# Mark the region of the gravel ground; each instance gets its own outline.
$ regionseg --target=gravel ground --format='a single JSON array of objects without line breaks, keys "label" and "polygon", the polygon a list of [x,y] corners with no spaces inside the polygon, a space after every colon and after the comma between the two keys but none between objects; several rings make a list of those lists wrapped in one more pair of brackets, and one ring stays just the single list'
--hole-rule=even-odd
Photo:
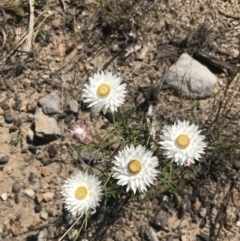
[{"label": "gravel ground", "polygon": [[[58,240],[75,220],[64,210],[60,192],[63,182],[69,175],[85,168],[79,160],[79,155],[87,162],[96,156],[96,150],[88,149],[80,154],[76,151],[81,145],[71,138],[68,127],[71,122],[81,123],[85,122],[96,130],[108,130],[111,126],[108,117],[103,115],[93,115],[82,102],[81,97],[83,84],[97,71],[108,70],[119,73],[128,87],[126,110],[140,103],[139,118],[145,117],[150,104],[153,108],[153,122],[156,126],[156,139],[163,125],[171,123],[177,118],[188,120],[193,107],[197,123],[202,127],[216,112],[216,107],[221,99],[228,84],[228,78],[233,73],[239,57],[240,17],[240,6],[238,0],[226,1],[196,1],[179,0],[167,1],[117,1],[105,1],[102,8],[98,1],[38,0],[34,6],[33,25],[29,24],[29,2],[14,2],[1,1],[0,6],[0,165],[0,238],[5,241],[10,240]],[[235,149],[230,153],[226,153],[209,155],[196,166],[197,178],[184,177],[179,185],[185,190],[180,201],[171,193],[165,192],[162,182],[158,180],[151,192],[131,197],[128,195],[109,201],[106,212],[99,211],[91,217],[78,240],[134,241],[147,240],[151,241],[164,240],[199,241],[238,241],[240,228],[239,209],[240,205],[239,150]],[[187,100],[174,95],[173,91],[165,87],[162,83],[164,73],[185,51],[209,67],[218,76],[218,83],[211,98],[199,100]],[[240,100],[238,88],[231,88],[235,100],[229,113],[233,116],[238,113]],[[82,221],[81,219],[63,240],[72,240]],[[50,131],[45,129],[41,137],[41,129],[50,119],[54,120]],[[224,133],[228,134],[240,124],[231,121],[230,129],[223,128]],[[50,94],[55,101],[47,101],[43,105],[40,99]],[[33,40],[27,45],[28,36],[26,30],[29,30]],[[217,139],[215,129],[212,142],[227,139]],[[46,234],[47,239],[40,239],[39,233]],[[97,166],[104,171],[104,165],[104,161]],[[42,116],[47,108],[48,113],[43,121]],[[33,121],[39,116],[39,122]]]}]

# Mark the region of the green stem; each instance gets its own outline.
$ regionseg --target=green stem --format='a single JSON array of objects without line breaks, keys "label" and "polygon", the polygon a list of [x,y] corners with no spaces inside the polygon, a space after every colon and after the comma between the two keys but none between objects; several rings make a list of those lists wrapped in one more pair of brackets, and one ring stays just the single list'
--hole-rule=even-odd
[{"label": "green stem", "polygon": [[113,172],[112,170],[108,177],[106,181],[103,186],[103,188],[104,190],[111,177],[113,173]]}]

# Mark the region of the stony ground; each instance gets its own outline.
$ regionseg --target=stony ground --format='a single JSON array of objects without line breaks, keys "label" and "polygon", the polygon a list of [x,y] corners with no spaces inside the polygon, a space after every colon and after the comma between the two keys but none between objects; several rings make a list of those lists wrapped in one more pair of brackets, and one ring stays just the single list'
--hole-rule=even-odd
[{"label": "stony ground", "polygon": [[[0,142],[0,230],[1,240],[58,240],[70,226],[73,221],[63,208],[60,191],[63,181],[72,173],[85,168],[79,160],[79,154],[86,162],[95,156],[87,152],[80,154],[76,151],[80,144],[72,139],[67,129],[70,123],[75,122],[80,123],[84,122],[98,130],[103,129],[110,125],[109,119],[102,115],[96,116],[91,113],[82,102],[81,91],[83,85],[96,71],[109,70],[119,73],[128,87],[127,109],[141,103],[140,116],[146,114],[150,104],[153,108],[153,120],[156,127],[156,139],[164,123],[171,123],[177,118],[190,118],[190,113],[194,112],[198,124],[204,126],[216,113],[218,105],[228,86],[228,77],[233,75],[239,59],[240,19],[240,6],[238,0],[226,1],[189,0],[160,1],[105,1],[37,0],[33,9],[29,9],[29,2],[1,1],[0,6]],[[236,241],[240,240],[240,211],[239,148],[231,149],[231,153],[209,148],[209,153],[196,168],[198,174],[196,178],[184,177],[180,185],[185,190],[178,203],[173,193],[164,193],[162,182],[158,181],[151,194],[143,194],[128,201],[128,195],[120,200],[112,200],[106,212],[93,215],[79,240],[136,241],[178,240],[185,241],[205,240]],[[162,84],[164,72],[184,51],[205,63],[218,77],[218,83],[211,98],[194,101],[180,98]],[[212,146],[218,146],[218,142],[233,142],[232,130],[238,132],[239,124],[234,118],[239,110],[239,89],[232,89],[231,95],[235,100],[228,114],[231,120],[229,125],[220,125],[213,129],[210,125],[207,130],[212,131],[208,139]],[[63,240],[72,240],[80,225],[80,220]],[[52,101],[41,99],[50,93],[55,102],[52,106]],[[218,136],[222,126],[224,131],[223,137]],[[47,238],[40,239],[39,233],[46,234]],[[29,10],[35,13],[29,17]]]}]

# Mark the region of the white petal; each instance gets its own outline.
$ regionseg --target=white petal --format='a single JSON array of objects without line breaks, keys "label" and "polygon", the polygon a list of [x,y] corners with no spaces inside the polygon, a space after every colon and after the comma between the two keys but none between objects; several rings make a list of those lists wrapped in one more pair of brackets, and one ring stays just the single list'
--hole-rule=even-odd
[{"label": "white petal", "polygon": [[[117,185],[127,185],[126,191],[132,190],[134,194],[138,190],[139,192],[143,192],[147,190],[147,187],[154,183],[154,181],[159,173],[159,172],[156,168],[158,164],[158,160],[157,157],[153,157],[153,152],[149,151],[143,146],[139,145],[135,147],[132,144],[119,152],[114,161],[115,167],[113,167],[113,178],[118,179]],[[141,164],[142,168],[140,172],[136,174],[131,173],[128,168],[128,164],[132,159],[137,159]]]},{"label": "white petal", "polygon": [[[121,78],[111,72],[103,73],[105,72],[99,72],[101,73],[96,73],[94,76],[89,78],[90,85],[86,84],[83,86],[86,87],[82,90],[83,92],[84,102],[86,103],[90,103],[88,107],[93,107],[93,112],[96,113],[100,112],[102,110],[104,114],[106,113],[108,109],[113,112],[117,110],[118,107],[124,103],[127,91],[126,90],[126,84],[121,84]],[[102,84],[106,84],[110,86],[111,90],[109,94],[106,98],[98,97],[97,92],[98,87]]]},{"label": "white petal", "polygon": [[[80,172],[72,176],[66,180],[62,188],[63,201],[65,204],[66,209],[70,211],[73,215],[78,215],[82,213],[87,213],[89,209],[94,209],[98,206],[101,199],[102,193],[102,189],[100,185],[101,182],[98,179],[98,178],[93,175],[89,175],[88,173],[84,173],[80,171]],[[84,186],[88,189],[88,194],[85,199],[80,200],[75,197],[75,193],[76,189],[80,186]]]},{"label": "white petal", "polygon": [[[204,152],[204,148],[206,147],[206,143],[204,142],[205,136],[201,135],[200,134],[201,130],[198,130],[198,126],[194,124],[190,125],[191,124],[187,121],[180,122],[179,120],[171,126],[167,126],[163,128],[162,135],[160,135],[161,140],[163,140],[158,143],[162,146],[163,152],[164,156],[165,155],[174,162],[175,162],[181,165],[189,165],[189,163],[194,163],[194,160],[199,160],[199,159]],[[176,138],[182,134],[183,134],[188,136],[190,140],[190,144],[184,149],[178,147],[175,142]]]}]

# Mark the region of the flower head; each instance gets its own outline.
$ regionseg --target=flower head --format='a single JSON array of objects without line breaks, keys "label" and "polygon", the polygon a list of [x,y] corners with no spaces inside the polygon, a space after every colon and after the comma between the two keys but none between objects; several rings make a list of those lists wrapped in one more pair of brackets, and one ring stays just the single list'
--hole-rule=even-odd
[{"label": "flower head", "polygon": [[93,209],[95,212],[95,208],[98,206],[101,199],[102,193],[102,189],[100,185],[101,182],[94,175],[90,175],[86,172],[84,173],[80,171],[66,180],[62,188],[63,201],[64,201],[66,209],[70,211],[74,216],[83,213],[87,213],[89,209]]},{"label": "flower head", "polygon": [[163,129],[163,133],[160,136],[162,140],[160,143],[164,152],[163,154],[172,160],[172,161],[185,166],[189,166],[195,162],[194,160],[198,160],[204,152],[204,148],[206,147],[204,140],[206,136],[200,135],[201,130],[198,130],[198,126],[194,124],[190,125],[188,121],[179,121],[172,126],[168,126]]},{"label": "flower head", "polygon": [[144,146],[139,145],[135,148],[132,144],[130,147],[126,147],[123,151],[119,151],[118,156],[115,156],[115,162],[114,160],[115,167],[113,167],[113,178],[118,179],[117,184],[122,185],[127,185],[127,193],[131,189],[135,194],[137,190],[140,192],[146,191],[148,186],[150,186],[156,179],[156,177],[159,172],[156,168],[158,165],[158,161],[157,157],[155,157],[151,151],[146,150]]},{"label": "flower head", "polygon": [[103,73],[105,72],[100,72],[95,74],[94,75],[94,76],[89,78],[90,84],[84,84],[85,88],[83,90],[83,95],[81,95],[85,98],[84,102],[89,103],[89,107],[93,107],[93,111],[96,113],[100,112],[102,110],[105,115],[108,109],[113,112],[116,111],[119,106],[124,103],[124,99],[126,95],[126,84],[124,84],[120,85],[122,79],[116,75],[111,72]]},{"label": "flower head", "polygon": [[72,134],[72,138],[82,143],[85,143],[86,144],[90,142],[90,132],[87,126],[86,125],[82,125],[80,126],[77,124],[74,123],[70,125],[68,129],[71,134]]}]

